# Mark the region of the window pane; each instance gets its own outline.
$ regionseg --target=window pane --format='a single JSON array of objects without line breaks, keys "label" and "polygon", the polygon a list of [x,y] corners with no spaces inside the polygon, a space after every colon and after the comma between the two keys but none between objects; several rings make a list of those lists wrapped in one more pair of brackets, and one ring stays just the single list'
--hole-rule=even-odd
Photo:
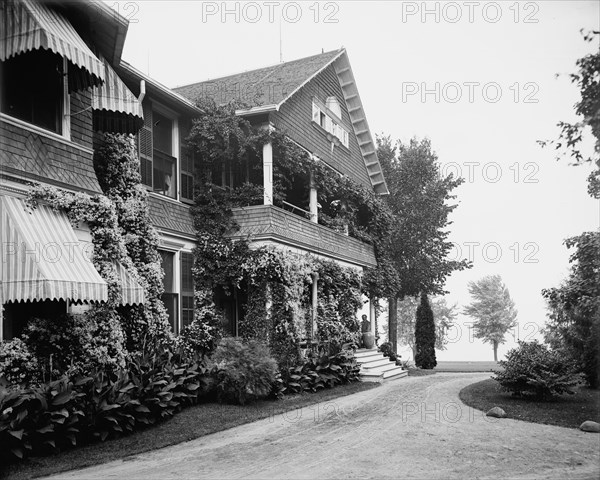
[{"label": "window pane", "polygon": [[178,333],[178,323],[177,319],[178,305],[178,295],[173,293],[163,293],[161,297],[167,311],[169,319],[169,322],[174,333]]},{"label": "window pane", "polygon": [[175,173],[176,159],[155,149],[154,151],[153,164],[153,191],[174,198],[176,197],[176,175]]},{"label": "window pane", "polygon": [[186,326],[192,323],[194,314],[194,297],[190,295],[186,295],[182,294],[182,327]]},{"label": "window pane", "polygon": [[194,290],[192,269],[193,265],[193,254],[184,252],[180,253],[181,261],[181,286],[182,292],[193,292]]},{"label": "window pane", "polygon": [[153,147],[167,154],[172,155],[172,145],[173,121],[157,112],[153,110]]},{"label": "window pane", "polygon": [[21,54],[0,63],[0,83],[1,87],[0,110],[4,113],[57,133],[62,133],[62,105],[63,93],[62,58],[57,55],[47,51],[35,51]]},{"label": "window pane", "polygon": [[174,261],[175,253],[161,250],[158,252],[161,256],[161,265],[165,273],[163,281],[164,285],[164,291],[168,293],[174,293]]}]

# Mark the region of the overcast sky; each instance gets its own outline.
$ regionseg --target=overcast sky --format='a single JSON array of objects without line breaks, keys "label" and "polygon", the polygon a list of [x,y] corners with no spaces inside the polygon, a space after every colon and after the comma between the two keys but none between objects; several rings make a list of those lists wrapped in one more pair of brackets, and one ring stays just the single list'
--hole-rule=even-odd
[{"label": "overcast sky", "polygon": [[[278,63],[331,50],[346,47],[372,133],[388,135],[406,142],[412,137],[429,137],[446,173],[459,173],[467,180],[457,191],[459,206],[452,215],[451,240],[457,245],[453,254],[472,259],[473,269],[455,274],[447,282],[448,300],[463,305],[469,302],[467,283],[496,272],[502,276],[519,310],[520,338],[531,338],[545,320],[546,312],[540,289],[558,285],[568,272],[568,253],[562,243],[565,238],[600,227],[599,203],[586,195],[587,167],[569,167],[567,161],[555,162],[553,151],[540,149],[535,140],[557,138],[557,121],[574,121],[573,104],[578,100],[578,92],[565,75],[575,71],[575,60],[599,47],[583,41],[579,29],[599,29],[599,1],[477,2],[263,2],[137,1],[108,3],[131,21],[123,59],[169,87],[173,87]],[[438,360],[491,360],[491,347],[467,336],[466,317],[458,317],[462,337],[438,355]],[[509,342],[499,350],[501,355],[514,344],[509,335]]]}]

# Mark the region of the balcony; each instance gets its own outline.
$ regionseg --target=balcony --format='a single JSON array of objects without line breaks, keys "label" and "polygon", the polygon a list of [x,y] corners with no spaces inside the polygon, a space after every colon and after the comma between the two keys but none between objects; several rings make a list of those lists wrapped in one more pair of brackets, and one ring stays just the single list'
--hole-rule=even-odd
[{"label": "balcony", "polygon": [[333,258],[342,261],[365,267],[376,267],[376,262],[373,247],[353,238],[334,231],[300,216],[273,205],[260,205],[233,209],[234,217],[240,228],[231,238],[236,239],[247,239],[252,242],[267,244],[271,243],[282,244],[304,250],[311,253]]}]

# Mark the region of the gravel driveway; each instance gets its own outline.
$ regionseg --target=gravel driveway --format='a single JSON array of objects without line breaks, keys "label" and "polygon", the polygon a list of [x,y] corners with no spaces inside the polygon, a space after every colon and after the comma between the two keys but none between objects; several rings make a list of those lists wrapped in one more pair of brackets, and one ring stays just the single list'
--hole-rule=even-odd
[{"label": "gravel driveway", "polygon": [[299,478],[316,479],[339,478],[417,478],[421,479],[514,478],[600,479],[600,435],[559,427],[542,425],[507,419],[493,419],[459,402],[458,393],[465,385],[489,378],[489,374],[439,373],[431,376],[410,377],[385,384],[381,387],[206,436],[193,441],[82,470],[67,472],[52,478],[100,479],[112,478],[127,479],[248,478]]}]

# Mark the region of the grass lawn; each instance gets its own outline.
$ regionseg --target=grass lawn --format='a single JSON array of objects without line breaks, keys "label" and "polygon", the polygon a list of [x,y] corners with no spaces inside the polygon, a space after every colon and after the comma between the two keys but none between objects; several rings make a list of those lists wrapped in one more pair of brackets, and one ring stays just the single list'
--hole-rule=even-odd
[{"label": "grass lawn", "polygon": [[462,389],[459,394],[460,399],[467,405],[486,412],[494,406],[499,406],[504,410],[509,418],[532,422],[574,428],[578,428],[580,424],[587,420],[600,421],[600,391],[581,387],[577,394],[571,395],[566,394],[545,402],[515,397],[509,393],[502,390],[498,382],[492,379],[482,381],[472,384]]},{"label": "grass lawn", "polygon": [[56,455],[44,457],[32,457],[18,464],[11,465],[0,471],[0,477],[15,480],[44,476],[106,462],[191,440],[206,435],[303,407],[319,403],[377,387],[379,383],[367,382],[356,382],[350,384],[312,393],[287,396],[280,400],[264,400],[246,406],[232,405],[223,405],[214,403],[200,404],[183,410],[170,419],[151,428],[146,429],[127,436],[62,452]]}]

